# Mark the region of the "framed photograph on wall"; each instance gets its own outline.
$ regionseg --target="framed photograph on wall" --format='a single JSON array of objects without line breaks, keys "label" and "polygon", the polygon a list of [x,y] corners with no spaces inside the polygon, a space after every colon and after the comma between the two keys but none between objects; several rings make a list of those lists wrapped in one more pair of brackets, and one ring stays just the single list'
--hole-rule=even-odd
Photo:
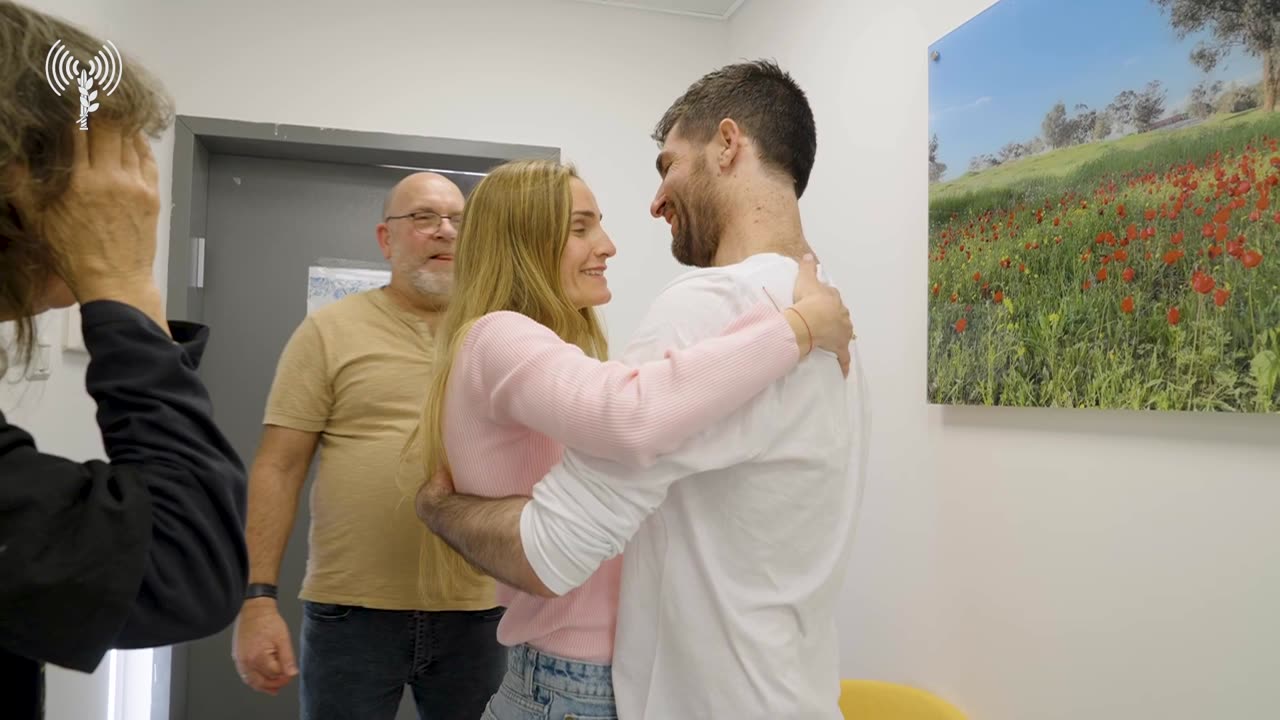
[{"label": "framed photograph on wall", "polygon": [[928,400],[940,404],[1277,413],[1280,406],[1280,23],[1253,21],[1269,12],[1265,0],[1003,0],[929,47]]}]

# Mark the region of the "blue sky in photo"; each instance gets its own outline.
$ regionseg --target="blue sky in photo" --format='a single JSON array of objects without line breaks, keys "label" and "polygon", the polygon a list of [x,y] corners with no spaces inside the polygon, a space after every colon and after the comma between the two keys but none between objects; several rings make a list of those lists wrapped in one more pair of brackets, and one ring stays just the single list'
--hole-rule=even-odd
[{"label": "blue sky in photo", "polygon": [[[1041,120],[1057,101],[1064,102],[1070,115],[1078,102],[1098,110],[1105,107],[1122,89],[1141,91],[1150,80],[1161,80],[1166,91],[1166,113],[1174,113],[1184,108],[1191,89],[1206,76],[1188,57],[1204,34],[1179,40],[1164,11],[1152,0],[1003,0],[929,47],[941,54],[940,63],[929,62],[929,128],[939,139],[939,160],[949,166],[943,180],[956,179],[966,172],[972,156],[995,152],[1010,141],[1027,141],[1039,135]],[[1236,51],[1210,75],[1224,81],[1256,82],[1261,76],[1261,59]]]}]

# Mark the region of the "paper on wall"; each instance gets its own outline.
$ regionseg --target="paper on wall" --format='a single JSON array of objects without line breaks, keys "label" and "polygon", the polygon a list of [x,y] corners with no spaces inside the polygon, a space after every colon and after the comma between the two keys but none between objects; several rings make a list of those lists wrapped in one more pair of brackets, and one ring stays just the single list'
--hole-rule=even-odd
[{"label": "paper on wall", "polygon": [[307,294],[307,314],[349,295],[385,286],[390,282],[390,270],[373,264],[344,260],[321,260],[318,264],[309,266]]}]

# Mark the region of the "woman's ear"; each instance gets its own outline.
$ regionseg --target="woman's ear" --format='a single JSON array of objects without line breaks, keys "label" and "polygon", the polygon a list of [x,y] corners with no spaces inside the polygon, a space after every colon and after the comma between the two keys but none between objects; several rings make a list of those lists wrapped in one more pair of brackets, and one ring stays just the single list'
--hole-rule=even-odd
[{"label": "woman's ear", "polygon": [[77,300],[73,292],[60,275],[51,271],[45,287],[42,312],[46,310],[66,308],[76,304]]}]

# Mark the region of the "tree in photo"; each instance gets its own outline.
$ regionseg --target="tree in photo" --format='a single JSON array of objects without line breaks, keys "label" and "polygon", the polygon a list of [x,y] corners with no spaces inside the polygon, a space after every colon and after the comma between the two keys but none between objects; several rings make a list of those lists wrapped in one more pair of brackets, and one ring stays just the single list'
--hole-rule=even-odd
[{"label": "tree in photo", "polygon": [[947,165],[939,162],[937,158],[938,146],[938,139],[936,133],[930,138],[929,149],[929,182],[934,183],[940,181],[947,169]]},{"label": "tree in photo", "polygon": [[1191,61],[1207,72],[1218,66],[1233,49],[1241,49],[1262,60],[1263,68],[1262,90],[1262,109],[1267,112],[1276,111],[1277,93],[1280,89],[1280,0],[1155,0],[1159,6],[1168,11],[1172,25],[1181,39],[1207,30],[1211,38],[1201,42],[1191,54]]},{"label": "tree in photo", "polygon": [[971,160],[969,166],[969,172],[979,172],[997,166],[1001,164],[1001,160],[992,154],[987,153],[974,156]]},{"label": "tree in photo", "polygon": [[1058,102],[1051,108],[1042,121],[1041,129],[1043,141],[1050,149],[1058,149],[1088,142],[1093,137],[1099,113],[1083,104],[1076,104],[1075,109],[1076,115],[1068,116],[1064,102]]},{"label": "tree in photo", "polygon": [[1024,143],[1015,141],[1007,144],[1000,150],[998,156],[1001,164],[1005,164],[1033,154],[1034,149],[1032,143]]},{"label": "tree in photo", "polygon": [[1114,121],[1117,128],[1123,133],[1125,128],[1134,125],[1134,107],[1138,100],[1138,93],[1132,90],[1125,90],[1117,94],[1107,109],[1107,113]]},{"label": "tree in photo", "polygon": [[1166,93],[1159,81],[1152,81],[1146,87],[1142,93],[1137,96],[1132,109],[1132,120],[1134,125],[1139,132],[1145,132],[1151,128],[1153,124],[1163,116],[1165,109]]},{"label": "tree in photo", "polygon": [[1215,103],[1216,111],[1222,113],[1237,113],[1258,108],[1261,103],[1261,89],[1260,84],[1254,84],[1240,85],[1233,82],[1219,95]]},{"label": "tree in photo", "polygon": [[1187,113],[1194,118],[1203,119],[1214,113],[1217,102],[1223,90],[1223,83],[1219,81],[1210,81],[1206,78],[1196,85],[1191,93],[1187,109]]},{"label": "tree in photo", "polygon": [[1111,114],[1106,111],[1097,113],[1092,130],[1092,140],[1099,141],[1107,139],[1112,133],[1114,128]]},{"label": "tree in photo", "polygon": [[1069,141],[1071,145],[1083,144],[1089,142],[1096,126],[1099,112],[1091,109],[1086,104],[1078,104],[1075,108],[1076,114],[1068,122],[1067,128]]},{"label": "tree in photo", "polygon": [[1065,147],[1069,144],[1067,112],[1064,103],[1058,102],[1050,110],[1043,119],[1041,127],[1042,136],[1048,145],[1054,149]]}]

